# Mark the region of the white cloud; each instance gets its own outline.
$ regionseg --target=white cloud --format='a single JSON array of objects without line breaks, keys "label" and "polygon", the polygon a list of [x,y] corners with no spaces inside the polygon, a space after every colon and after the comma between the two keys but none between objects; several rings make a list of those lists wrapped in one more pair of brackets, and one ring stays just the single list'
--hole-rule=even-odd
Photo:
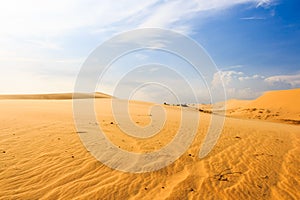
[{"label": "white cloud", "polygon": [[10,0],[12,1],[1,2],[0,13],[1,34],[18,35],[33,35],[40,36],[41,34],[49,36],[54,35],[60,35],[74,29],[92,26],[104,27],[109,26],[116,22],[123,20],[135,14],[144,8],[156,2],[157,1],[151,1],[143,2],[136,0],[134,0],[129,3],[124,0],[119,1],[114,4],[109,1],[82,1],[84,0],[76,1],[67,0],[59,1],[52,1],[48,0],[44,1],[33,0],[29,1],[24,1]]},{"label": "white cloud", "polygon": [[170,28],[174,29],[179,32],[187,34],[192,33],[193,31],[191,26],[187,25],[189,20],[199,13],[203,13],[210,14],[207,12],[211,11],[214,15],[218,13],[215,11],[221,10],[241,4],[252,3],[260,6],[268,4],[268,5],[273,1],[269,0],[266,3],[266,0],[233,0],[229,1],[219,0],[213,0],[209,1],[203,0],[198,0],[190,1],[178,0],[176,1],[167,1],[161,5],[154,8],[152,12],[146,17],[146,20],[141,23],[139,27],[151,27]]},{"label": "white cloud", "polygon": [[226,95],[228,99],[234,98],[243,99],[249,99],[254,98],[260,95],[261,91],[257,89],[258,85],[256,84],[259,79],[263,76],[256,75],[250,76],[245,75],[243,72],[230,70],[231,71],[220,71],[214,74],[214,77],[212,82],[211,85],[212,90],[217,94],[219,90],[221,95],[222,94],[221,90],[225,89]]},{"label": "white cloud", "polygon": [[229,1],[219,0],[213,0],[209,1],[201,0],[186,1],[182,0],[170,1],[165,1],[151,0],[145,1],[131,0],[130,2],[123,0],[114,3],[106,0],[98,1],[94,0],[86,1],[83,0],[75,1],[68,0],[54,1],[47,0],[43,1],[34,0],[24,1],[11,0],[9,1],[1,2],[0,13],[1,35],[28,36],[39,36],[44,35],[49,36],[65,34],[72,30],[87,27],[93,27],[94,32],[101,32],[109,30],[115,30],[114,27],[127,28],[121,25],[124,24],[130,29],[138,26],[143,27],[177,28],[174,23],[184,20],[186,24],[179,24],[179,28],[183,30],[192,29],[188,24],[188,20],[193,17],[199,12],[224,9],[230,7],[240,4],[249,3],[257,4],[257,6],[268,5],[273,1],[269,0],[233,0]]},{"label": "white cloud", "polygon": [[228,99],[233,99],[231,98],[238,99],[252,99],[257,97],[261,95],[262,91],[256,91],[253,89],[249,87],[244,87],[246,88],[226,88],[226,94]]},{"label": "white cloud", "polygon": [[249,76],[242,76],[238,77],[238,80],[242,81],[251,80],[263,79],[266,77],[256,74],[255,75]]},{"label": "white cloud", "polygon": [[[151,27],[170,28],[178,31],[182,33],[189,34],[193,32],[195,18],[197,18],[197,23],[206,15],[217,14],[217,11],[235,6],[241,4],[249,3],[261,6],[267,4],[272,1],[258,0],[233,0],[229,1],[219,0],[213,0],[209,1],[201,0],[186,1],[182,0],[168,1],[150,0],[146,1],[132,0],[130,2],[126,0],[120,0],[116,2],[101,0],[90,0],[86,1],[82,0],[75,1],[67,0],[54,1],[50,0],[41,1],[37,0],[19,1],[15,0],[1,1],[0,12],[0,65],[14,70],[14,75],[18,76],[21,82],[32,81],[25,90],[17,85],[13,85],[15,78],[9,70],[3,68],[1,74],[0,84],[3,88],[0,92],[10,90],[6,83],[11,83],[14,92],[37,91],[37,87],[43,85],[47,91],[47,78],[52,78],[55,73],[55,80],[66,80],[65,75],[74,73],[80,65],[79,57],[87,56],[74,53],[73,49],[82,49],[82,45],[86,45],[85,40],[90,40],[89,36],[98,36],[103,40],[119,32],[128,30],[139,27]],[[41,79],[35,82],[31,77],[38,75],[42,73],[45,80],[45,84],[40,84]],[[164,45],[162,41],[156,41],[156,45],[160,47]],[[60,71],[62,68],[64,72],[61,76],[56,72]],[[81,35],[80,41],[77,40],[78,34]],[[57,86],[57,91],[60,91],[62,87]],[[75,62],[68,62],[71,60],[75,60]]]},{"label": "white cloud", "polygon": [[211,84],[213,89],[218,89],[222,88],[222,84],[224,85],[226,93],[228,98],[251,99],[255,98],[262,94],[263,92],[268,90],[289,89],[293,88],[300,87],[300,74],[292,75],[285,75],[265,77],[266,76],[256,74],[254,75],[246,75],[244,72],[234,71],[230,71],[220,71],[214,75],[214,78]]},{"label": "white cloud", "polygon": [[223,82],[224,84],[225,85],[229,85],[236,79],[240,78],[243,74],[243,72],[239,72],[231,70],[232,71],[220,71],[214,74],[214,76],[212,82],[212,87],[215,88],[219,87]]},{"label": "white cloud", "polygon": [[296,74],[294,75],[286,75],[272,76],[265,79],[265,82],[272,86],[277,85],[290,85],[292,87],[300,87],[300,74]]}]

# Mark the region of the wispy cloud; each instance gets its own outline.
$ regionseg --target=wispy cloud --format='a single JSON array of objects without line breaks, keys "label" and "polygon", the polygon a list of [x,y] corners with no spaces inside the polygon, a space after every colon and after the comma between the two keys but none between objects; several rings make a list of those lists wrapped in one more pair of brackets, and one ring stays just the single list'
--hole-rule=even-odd
[{"label": "wispy cloud", "polygon": [[252,16],[254,17],[247,17],[239,18],[242,20],[264,20],[267,18],[263,17],[258,17]]},{"label": "wispy cloud", "polygon": [[[26,82],[26,90],[19,85],[15,85],[14,92],[18,92],[18,86],[20,92],[39,89],[40,90],[39,86],[47,87],[47,83],[41,84],[42,79],[36,80],[32,78],[41,72],[44,80],[51,80],[55,76],[55,80],[67,80],[66,76],[67,72],[60,76],[57,72],[63,68],[66,71],[70,70],[72,75],[80,67],[81,61],[75,61],[86,56],[77,52],[81,49],[87,46],[86,54],[99,43],[100,39],[96,41],[90,41],[91,37],[101,38],[103,40],[117,33],[140,27],[155,27],[172,29],[185,34],[192,34],[196,26],[201,20],[205,21],[207,16],[218,15],[219,11],[243,4],[250,4],[259,7],[269,5],[274,1],[268,0],[233,0],[229,1],[219,0],[193,0],[189,1],[181,0],[168,1],[152,0],[145,1],[135,0],[131,0],[130,3],[126,0],[119,0],[119,2],[91,0],[87,2],[83,0],[73,1],[69,0],[55,1],[46,0],[44,1],[35,0],[23,1],[12,0],[2,2],[0,8],[0,65],[8,67],[13,71],[6,70],[2,70],[0,77],[0,91],[8,91],[7,83],[12,85],[15,81],[15,73],[19,73],[18,77],[21,83]],[[158,48],[165,44],[161,41],[155,41]],[[58,85],[57,90],[60,91],[62,87]],[[75,62],[68,62],[73,59]],[[70,84],[66,84],[70,89]],[[50,90],[54,90],[54,85]],[[71,77],[72,80],[76,77]]]},{"label": "wispy cloud", "polygon": [[168,1],[151,0],[147,1],[132,0],[129,4],[126,0],[121,0],[116,3],[108,1],[99,1],[93,0],[88,2],[81,0],[75,2],[70,0],[54,1],[37,1],[39,0],[23,1],[11,0],[1,4],[0,13],[1,35],[5,35],[26,36],[26,35],[37,36],[44,35],[49,36],[65,34],[74,30],[86,27],[92,27],[94,32],[102,32],[120,29],[117,27],[125,28],[148,27],[177,28],[188,31],[193,27],[189,26],[189,19],[193,18],[198,12],[203,12],[221,10],[241,4],[250,3],[260,6],[270,5],[273,1],[269,0],[233,0],[229,1],[219,0],[213,0],[209,1],[199,0],[186,1],[182,0]]},{"label": "wispy cloud", "polygon": [[275,3],[277,2],[273,0],[261,0],[259,1],[258,1],[256,6],[257,8],[262,7],[267,8],[274,4]]},{"label": "wispy cloud", "polygon": [[241,4],[252,3],[258,7],[267,5],[271,5],[272,0],[235,0],[227,1],[219,0],[203,1],[205,0],[183,1],[179,0],[177,1],[166,1],[153,8],[153,11],[146,16],[144,21],[138,27],[152,27],[171,28],[183,33],[188,34],[193,32],[193,27],[190,19],[195,17],[198,13],[204,13],[207,15],[214,14],[215,16],[218,12],[215,11],[223,10]]}]

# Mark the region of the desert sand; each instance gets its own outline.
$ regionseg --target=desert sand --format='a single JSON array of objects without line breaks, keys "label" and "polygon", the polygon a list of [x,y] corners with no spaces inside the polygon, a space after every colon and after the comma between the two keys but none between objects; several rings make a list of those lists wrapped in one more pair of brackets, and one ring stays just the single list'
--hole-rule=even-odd
[{"label": "desert sand", "polygon": [[[73,119],[71,94],[43,95],[37,95],[1,96],[0,105],[0,199],[155,199],[300,199],[300,126],[296,124],[300,119],[300,110],[299,99],[300,89],[284,91],[274,91],[266,93],[258,99],[251,101],[232,100],[228,102],[227,117],[219,140],[208,156],[202,159],[198,159],[198,153],[209,126],[211,117],[210,113],[199,112],[198,109],[183,109],[182,112],[196,112],[200,114],[200,119],[197,134],[190,147],[180,158],[170,165],[157,171],[137,174],[124,172],[111,169],[95,159],[87,150],[82,143],[77,132]],[[170,142],[180,124],[180,107],[163,105],[167,118],[163,128],[158,134],[148,139],[138,139],[122,133],[112,115],[111,108],[111,98],[107,95],[97,94],[102,97],[95,99],[95,104],[98,122],[97,124],[114,144],[127,151],[138,152],[147,152],[159,149]],[[131,101],[129,109],[133,122],[142,127],[151,123],[151,103]]]},{"label": "desert sand", "polygon": [[297,89],[285,90],[270,91],[266,92],[258,98],[254,100],[245,100],[231,99],[225,102],[221,102],[217,103],[213,106],[208,104],[209,105],[199,105],[199,109],[201,109],[204,111],[213,112],[217,114],[221,111],[226,110],[226,116],[231,117],[247,119],[254,119],[270,121],[283,123],[296,124],[300,124],[300,108],[299,104],[300,96],[300,90],[298,87]]}]

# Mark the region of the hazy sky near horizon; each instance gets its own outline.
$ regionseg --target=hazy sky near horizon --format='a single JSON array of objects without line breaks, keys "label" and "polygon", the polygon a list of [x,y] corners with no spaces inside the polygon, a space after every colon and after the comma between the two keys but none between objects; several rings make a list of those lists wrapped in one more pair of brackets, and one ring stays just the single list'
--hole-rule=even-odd
[{"label": "hazy sky near horizon", "polygon": [[[0,0],[0,63],[1,67],[0,82],[0,94],[25,93],[45,93],[72,92],[77,75],[83,63],[90,53],[104,41],[119,33],[137,28],[154,27],[170,29],[189,36],[201,45],[213,59],[220,71],[216,76],[222,77],[228,98],[250,99],[259,96],[263,91],[281,89],[300,88],[300,3],[296,0],[233,0],[229,1],[219,0],[206,1],[202,0],[193,0],[189,1],[179,0],[170,1],[154,0],[140,1],[136,0],[104,1],[89,0],[85,1],[73,1],[69,0],[55,1],[8,1]],[[168,60],[167,64],[183,68],[187,66],[176,60],[144,51],[134,54],[118,66],[128,70],[128,65],[157,62]],[[159,101],[169,100],[160,98],[166,91],[156,86],[142,89],[135,98],[142,100]],[[119,78],[113,74],[108,75],[105,82],[99,87],[101,91],[112,94],[114,88],[111,80]],[[216,78],[210,84],[216,86],[220,83]],[[178,91],[184,91],[180,83],[171,82],[178,85]],[[183,93],[185,101],[189,101],[189,95]],[[162,72],[160,77],[164,79],[166,75]],[[146,76],[152,73],[147,72]]]}]

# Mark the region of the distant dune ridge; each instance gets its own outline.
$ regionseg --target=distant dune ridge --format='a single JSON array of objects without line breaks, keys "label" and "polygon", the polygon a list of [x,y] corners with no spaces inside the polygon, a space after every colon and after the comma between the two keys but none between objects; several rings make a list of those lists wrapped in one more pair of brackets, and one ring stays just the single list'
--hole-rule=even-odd
[{"label": "distant dune ridge", "polygon": [[[266,122],[266,120],[299,119],[299,89],[267,92],[256,100],[251,101],[229,100],[227,114],[232,117],[227,117],[219,141],[206,158],[199,159],[198,154],[211,122],[211,113],[192,108],[182,108],[182,112],[193,112],[201,115],[196,137],[186,152],[177,160],[166,167],[156,171],[137,174],[124,172],[111,169],[95,159],[81,142],[79,135],[87,133],[76,129],[73,118],[71,94],[37,95],[11,95],[1,96],[0,109],[0,200],[15,199],[61,199],[65,200],[74,199],[119,199],[144,200],[169,199],[213,199],[285,199],[289,200],[300,199],[300,126],[291,124]],[[116,147],[126,151],[141,153],[156,151],[167,145],[174,137],[181,123],[181,106],[161,105],[166,113],[166,122],[162,130],[150,138],[143,139],[130,136],[120,130],[120,126],[112,114],[111,100],[122,101],[118,99],[106,98],[110,95],[98,94],[94,102],[97,122],[93,121],[89,122],[89,126],[98,126],[102,129],[106,136]],[[132,122],[141,127],[148,126],[153,119],[151,112],[152,103],[130,101],[129,109]],[[208,104],[204,109],[211,109]]]},{"label": "distant dune ridge", "polygon": [[61,100],[65,100],[75,98],[111,98],[111,96],[103,93],[97,92],[95,93],[66,93],[48,94],[26,94],[8,95],[0,95],[0,99],[30,99],[32,100],[37,99],[41,100],[42,99],[48,99]]}]

